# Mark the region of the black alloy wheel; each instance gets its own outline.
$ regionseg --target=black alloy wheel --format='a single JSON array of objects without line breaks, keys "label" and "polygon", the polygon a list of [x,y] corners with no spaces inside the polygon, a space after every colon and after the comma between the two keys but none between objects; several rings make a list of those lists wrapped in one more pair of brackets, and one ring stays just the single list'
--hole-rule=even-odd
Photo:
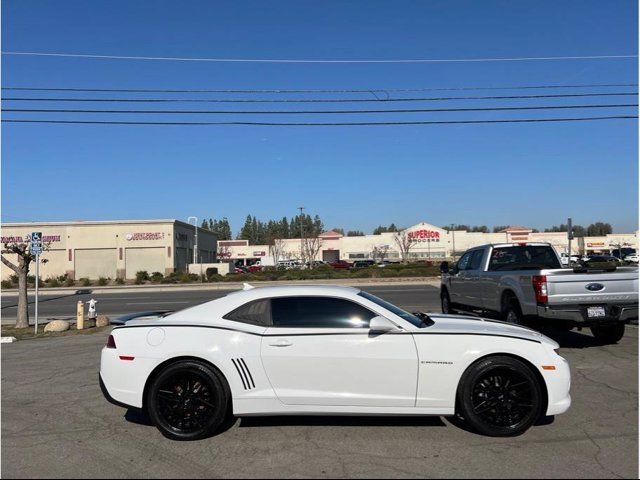
[{"label": "black alloy wheel", "polygon": [[228,397],[226,383],[217,372],[205,364],[193,361],[181,361],[166,367],[154,380],[149,391],[147,405],[150,418],[156,426],[166,437],[177,440],[195,440],[212,435],[221,425],[224,421],[228,410]]},{"label": "black alloy wheel", "polygon": [[490,436],[512,436],[522,434],[540,418],[542,407],[542,392],[537,378],[527,365],[514,358],[508,357],[490,357],[473,364],[463,377],[460,393],[459,404],[463,416],[468,423],[480,433]]}]

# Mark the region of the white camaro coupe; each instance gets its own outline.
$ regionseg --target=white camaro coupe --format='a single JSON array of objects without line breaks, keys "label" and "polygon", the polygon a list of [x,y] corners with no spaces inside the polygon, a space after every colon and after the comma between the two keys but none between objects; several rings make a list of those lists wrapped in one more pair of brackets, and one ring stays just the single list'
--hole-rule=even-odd
[{"label": "white camaro coupe", "polygon": [[247,285],[244,290],[155,320],[135,321],[114,329],[101,356],[100,383],[107,400],[121,406],[146,410],[151,420],[164,435],[172,439],[189,440],[213,435],[229,415],[242,416],[275,415],[459,415],[479,433],[494,436],[519,435],[541,418],[565,412],[571,404],[569,364],[555,352],[559,344],[535,331],[501,322],[465,316],[412,314],[357,288],[329,286],[292,286],[253,288]]}]

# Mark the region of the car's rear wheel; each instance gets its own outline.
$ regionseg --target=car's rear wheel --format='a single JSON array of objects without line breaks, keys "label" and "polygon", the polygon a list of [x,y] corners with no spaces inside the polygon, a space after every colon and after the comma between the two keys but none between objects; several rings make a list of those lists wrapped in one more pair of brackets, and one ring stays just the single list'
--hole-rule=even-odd
[{"label": "car's rear wheel", "polygon": [[605,344],[613,344],[619,342],[623,338],[625,331],[625,324],[621,323],[608,326],[597,326],[591,327],[592,333],[598,342]]},{"label": "car's rear wheel", "polygon": [[166,438],[178,440],[196,440],[212,435],[224,422],[228,411],[229,397],[225,381],[219,373],[205,363],[186,360],[169,365],[156,376],[149,388],[147,399],[147,409],[151,420]]},{"label": "car's rear wheel", "polygon": [[449,314],[453,313],[453,311],[451,307],[451,302],[450,297],[447,291],[445,290],[441,292],[441,308],[443,313],[445,314]]},{"label": "car's rear wheel", "polygon": [[458,408],[467,423],[481,434],[491,436],[513,436],[521,434],[529,428],[540,418],[543,405],[543,396],[541,386],[536,376],[526,364],[512,357],[496,356],[482,359],[470,367],[463,376],[458,391]]}]

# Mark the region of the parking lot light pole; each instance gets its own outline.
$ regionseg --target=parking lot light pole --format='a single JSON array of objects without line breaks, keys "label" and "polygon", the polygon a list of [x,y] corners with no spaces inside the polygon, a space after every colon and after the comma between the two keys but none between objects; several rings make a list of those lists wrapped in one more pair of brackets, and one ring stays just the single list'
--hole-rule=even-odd
[{"label": "parking lot light pole", "polygon": [[[304,251],[303,240],[304,236],[303,231],[303,211],[306,207],[297,207],[300,211],[299,222],[300,220],[300,232],[301,248],[300,253],[301,251],[301,263],[304,263]],[[304,266],[303,264],[302,269]]]},{"label": "parking lot light pole", "polygon": [[455,261],[455,237],[454,224],[451,224],[451,229],[450,231],[452,235],[452,256],[454,263]]},{"label": "parking lot light pole", "polygon": [[198,247],[198,228],[197,224],[198,220],[196,216],[192,216],[188,217],[188,224],[190,224],[192,219],[194,220],[194,240],[193,259],[193,263],[197,265]]}]

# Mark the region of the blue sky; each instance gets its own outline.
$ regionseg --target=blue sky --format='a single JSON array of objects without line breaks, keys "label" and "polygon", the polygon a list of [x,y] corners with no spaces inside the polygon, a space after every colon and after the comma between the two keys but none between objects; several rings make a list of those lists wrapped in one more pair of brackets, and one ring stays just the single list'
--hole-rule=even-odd
[{"label": "blue sky", "polygon": [[[214,217],[228,216],[236,232],[248,213],[264,219],[294,216],[299,205],[322,217],[326,226],[368,231],[380,224],[410,225],[414,223],[519,224],[540,228],[561,223],[570,215],[578,225],[609,220],[618,232],[638,229],[638,127],[636,119],[587,123],[357,127],[259,127],[111,126],[2,124],[2,221]],[[637,2],[629,0],[599,1],[462,1],[368,2],[59,1],[7,0],[2,3],[2,50],[145,56],[335,59],[464,58],[637,54]],[[619,60],[422,64],[230,64],[2,56],[3,86],[182,89],[363,89],[611,83],[637,83],[637,60]],[[595,111],[446,113],[306,117],[278,116],[279,121],[450,120],[629,114],[633,109]],[[429,108],[531,105],[532,101],[430,102]],[[637,103],[634,97],[538,100],[537,104]],[[78,118],[76,114],[16,114],[10,118]],[[206,109],[213,105],[171,104],[169,108]],[[118,120],[126,117],[91,114],[81,118]],[[197,120],[187,114],[160,120]],[[23,102],[4,102],[4,106],[27,108]],[[72,107],[99,108],[105,105],[79,104]],[[150,120],[149,116],[135,115],[125,119]],[[373,107],[377,104],[347,105],[356,108]],[[42,102],[43,107],[71,107]],[[498,94],[521,94],[509,89]]]}]

